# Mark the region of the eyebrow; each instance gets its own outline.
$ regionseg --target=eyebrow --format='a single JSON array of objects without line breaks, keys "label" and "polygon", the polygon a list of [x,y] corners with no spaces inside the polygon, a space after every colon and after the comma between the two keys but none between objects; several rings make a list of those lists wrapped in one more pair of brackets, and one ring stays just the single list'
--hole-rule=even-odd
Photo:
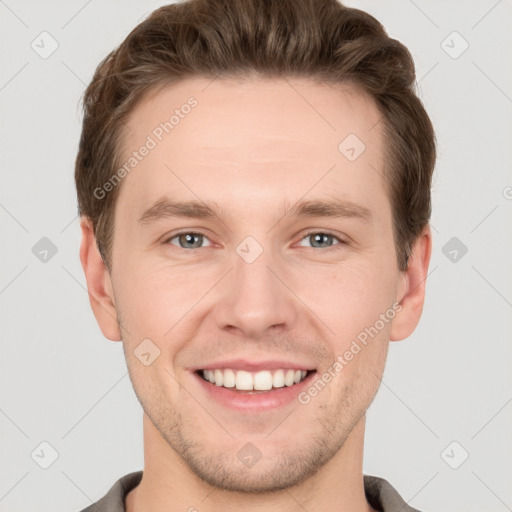
[{"label": "eyebrow", "polygon": [[[144,211],[137,221],[142,224],[148,224],[159,220],[176,217],[203,219],[208,219],[216,217],[221,218],[226,211],[215,202],[208,204],[197,201],[189,201],[185,202],[173,201],[167,198],[162,198]],[[314,217],[337,218],[355,218],[368,222],[372,222],[372,213],[368,208],[351,201],[341,200],[317,200],[299,201],[290,208],[284,207],[285,211],[288,210],[283,217]]]},{"label": "eyebrow", "polygon": [[297,202],[288,212],[286,216],[308,217],[345,218],[357,218],[366,222],[371,222],[372,218],[372,213],[368,208],[348,200],[340,200],[313,200]]}]

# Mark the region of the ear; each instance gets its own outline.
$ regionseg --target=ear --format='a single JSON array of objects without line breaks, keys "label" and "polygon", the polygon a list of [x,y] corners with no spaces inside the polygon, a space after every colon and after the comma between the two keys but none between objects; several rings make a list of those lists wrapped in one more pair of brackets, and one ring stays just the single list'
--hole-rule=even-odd
[{"label": "ear", "polygon": [[422,313],[424,301],[427,273],[431,255],[432,245],[432,234],[428,224],[414,242],[409,259],[408,268],[400,273],[396,299],[402,307],[393,320],[390,336],[390,341],[398,341],[406,338],[412,334],[419,322]]},{"label": "ear", "polygon": [[107,269],[97,247],[95,236],[91,221],[87,217],[82,217],[80,223],[82,234],[82,238],[80,250],[80,260],[85,274],[90,302],[93,312],[100,328],[104,336],[113,341],[120,341],[121,339],[111,280]]}]

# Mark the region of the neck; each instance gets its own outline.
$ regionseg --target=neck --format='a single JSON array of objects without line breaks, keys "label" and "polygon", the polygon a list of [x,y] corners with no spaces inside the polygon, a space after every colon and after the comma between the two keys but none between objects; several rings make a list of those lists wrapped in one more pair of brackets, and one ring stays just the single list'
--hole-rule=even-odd
[{"label": "neck", "polygon": [[360,419],[341,448],[331,460],[309,479],[289,488],[271,493],[255,494],[232,492],[212,487],[194,474],[173,449],[169,446],[148,417],[144,414],[143,424],[144,430],[144,454],[145,462],[142,480],[139,485],[128,494],[125,501],[127,512],[142,512],[148,510],[155,512],[195,511],[208,512],[227,512],[243,510],[249,512],[278,509],[282,512],[310,512],[332,510],[343,512],[369,512],[373,510],[365,498],[362,469],[365,416]]}]

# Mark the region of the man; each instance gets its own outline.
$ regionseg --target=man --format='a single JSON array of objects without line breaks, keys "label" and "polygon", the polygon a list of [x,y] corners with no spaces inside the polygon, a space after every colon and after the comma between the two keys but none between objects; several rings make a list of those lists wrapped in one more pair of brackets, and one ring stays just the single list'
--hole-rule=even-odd
[{"label": "man", "polygon": [[85,94],[83,131],[75,168],[82,233],[81,257],[94,314],[105,338],[122,342],[131,380],[143,410],[145,469],[119,478],[108,494],[85,511],[326,511],[413,511],[386,480],[362,473],[365,413],[377,393],[390,342],[408,337],[420,322],[431,250],[430,213],[430,183],[435,160],[435,136],[429,119],[414,91],[414,66],[410,54],[370,15],[329,0],[191,0],[160,8],[130,33],[124,42],[101,63]]}]

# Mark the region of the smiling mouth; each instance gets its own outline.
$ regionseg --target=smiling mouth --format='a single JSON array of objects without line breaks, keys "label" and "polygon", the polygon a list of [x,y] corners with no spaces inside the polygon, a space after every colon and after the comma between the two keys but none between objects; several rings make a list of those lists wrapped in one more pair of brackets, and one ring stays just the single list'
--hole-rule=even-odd
[{"label": "smiling mouth", "polygon": [[316,372],[316,370],[284,369],[271,370],[266,370],[255,372],[225,368],[212,370],[201,369],[194,372],[202,379],[214,385],[228,389],[234,392],[252,394],[265,393],[286,387],[291,387],[303,381],[310,375]]}]

